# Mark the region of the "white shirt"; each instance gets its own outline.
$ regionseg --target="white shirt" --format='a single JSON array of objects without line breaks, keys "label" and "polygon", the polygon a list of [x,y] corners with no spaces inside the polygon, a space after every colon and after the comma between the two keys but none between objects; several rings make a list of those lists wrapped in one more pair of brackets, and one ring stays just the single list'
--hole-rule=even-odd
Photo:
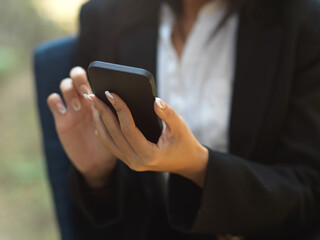
[{"label": "white shirt", "polygon": [[185,121],[192,132],[200,143],[209,147],[214,150],[228,152],[228,129],[231,104],[232,91],[232,87],[234,75],[236,34],[238,23],[238,19],[237,15],[231,16],[223,27],[212,39],[212,34],[217,27],[225,13],[225,8],[216,1],[211,1],[201,8],[196,21],[190,34],[185,44],[180,60],[172,43],[172,33],[174,22],[174,15],[171,9],[168,5],[163,5],[161,11],[161,15],[159,31],[157,69],[158,74],[157,79],[159,96],[170,105]]}]

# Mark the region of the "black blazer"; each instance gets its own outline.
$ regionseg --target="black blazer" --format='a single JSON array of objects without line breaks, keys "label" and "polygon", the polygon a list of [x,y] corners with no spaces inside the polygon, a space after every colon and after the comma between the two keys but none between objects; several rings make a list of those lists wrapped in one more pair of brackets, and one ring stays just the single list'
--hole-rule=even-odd
[{"label": "black blazer", "polygon": [[[237,41],[236,64],[231,115],[229,126],[229,153],[222,153],[209,149],[209,160],[204,188],[202,190],[188,180],[176,175],[170,175],[167,196],[163,194],[158,173],[139,173],[131,171],[123,163],[119,162],[109,185],[106,189],[94,192],[86,187],[79,173],[73,169],[70,182],[71,193],[75,202],[94,225],[103,230],[100,235],[101,239],[214,239],[215,234],[228,233],[244,236],[248,239],[320,239],[320,188],[320,2],[315,0],[270,1],[257,1],[251,11],[241,10]],[[85,67],[93,60],[108,61],[147,69],[155,74],[156,65],[159,1],[113,0],[92,0],[82,8],[80,19],[81,25],[78,45],[79,63]],[[141,2],[146,2],[142,11],[132,14]]]}]

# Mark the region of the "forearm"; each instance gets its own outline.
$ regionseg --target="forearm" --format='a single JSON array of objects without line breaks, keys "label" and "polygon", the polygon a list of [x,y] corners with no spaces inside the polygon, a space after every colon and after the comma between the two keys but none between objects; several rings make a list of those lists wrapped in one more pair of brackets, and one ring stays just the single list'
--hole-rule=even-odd
[{"label": "forearm", "polygon": [[190,180],[196,184],[201,188],[203,188],[204,183],[205,179],[209,155],[208,149],[203,146],[199,144],[198,151],[196,151],[195,155],[192,159],[192,164],[187,165],[187,163],[185,168],[179,169],[179,171],[174,173],[178,174]]}]

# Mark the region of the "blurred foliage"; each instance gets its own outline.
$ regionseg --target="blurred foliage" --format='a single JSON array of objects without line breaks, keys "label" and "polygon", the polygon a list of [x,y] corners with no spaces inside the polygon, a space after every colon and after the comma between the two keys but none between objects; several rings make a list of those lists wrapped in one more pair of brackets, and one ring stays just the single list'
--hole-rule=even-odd
[{"label": "blurred foliage", "polygon": [[[32,53],[36,45],[46,40],[72,33],[73,29],[67,30],[60,27],[52,18],[48,19],[35,5],[35,0],[0,0],[0,121],[0,235],[0,239],[11,240],[33,240],[37,239],[46,240],[59,240],[59,235],[56,224],[52,204],[51,194],[49,189],[41,146],[40,132],[35,101],[35,96],[32,69]],[[40,3],[45,0],[36,0]],[[49,4],[55,4],[54,0]],[[56,5],[55,9],[60,10]]]},{"label": "blurred foliage", "polygon": [[0,27],[1,31],[0,36],[0,74],[2,74],[13,71],[12,64],[16,68],[21,67],[25,67],[26,60],[29,58],[33,48],[40,42],[66,33],[67,32],[57,27],[52,21],[42,18],[34,6],[31,1],[23,0],[1,0],[0,7]]},{"label": "blurred foliage", "polygon": [[51,38],[63,33],[62,31],[55,26],[55,23],[40,17],[39,14],[33,6],[32,1],[20,0],[1,0],[0,17],[0,29],[5,30],[5,35],[2,30],[0,42],[1,45],[5,44],[15,48],[26,49],[31,47],[46,39]]},{"label": "blurred foliage", "polygon": [[74,20],[75,18],[76,20],[81,6],[86,0],[40,0],[42,1],[36,0],[32,0],[33,3],[39,14],[44,18],[52,20],[55,24],[59,26],[59,27],[68,31],[75,31],[77,26]]},{"label": "blurred foliage", "polygon": [[13,70],[14,66],[17,64],[18,60],[17,54],[15,50],[13,48],[7,47],[2,46],[1,48],[0,46],[0,75],[3,74],[8,71]]}]

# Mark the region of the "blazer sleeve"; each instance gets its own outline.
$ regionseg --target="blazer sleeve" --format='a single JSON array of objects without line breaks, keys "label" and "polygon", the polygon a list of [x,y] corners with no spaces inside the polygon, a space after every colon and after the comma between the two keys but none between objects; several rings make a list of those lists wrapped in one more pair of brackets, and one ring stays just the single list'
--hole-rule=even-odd
[{"label": "blazer sleeve", "polygon": [[90,0],[83,5],[80,12],[79,19],[79,33],[77,37],[77,63],[81,66],[86,69],[92,61],[96,60],[100,60],[101,50],[104,46],[109,45],[108,39],[109,38],[105,39],[105,32],[107,31],[108,35],[113,35],[111,30],[115,24],[114,21],[114,15],[118,7],[122,0]]},{"label": "blazer sleeve", "polygon": [[116,167],[113,172],[108,185],[101,189],[93,189],[88,186],[87,185],[82,175],[77,171],[75,167],[71,167],[69,179],[69,189],[70,195],[73,201],[81,210],[86,217],[92,224],[94,226],[101,228],[105,228],[111,226],[116,226],[120,223],[123,216],[123,205],[124,193],[123,191],[125,187],[124,185],[125,181],[122,178],[121,168],[118,163]]},{"label": "blazer sleeve", "polygon": [[[315,228],[319,229],[320,223],[320,29],[316,23],[319,19],[319,15],[308,23],[300,40],[297,51],[297,60],[294,77],[292,81],[292,94],[289,111],[279,143],[278,151],[269,162],[273,165],[260,164],[229,154],[217,152],[209,149],[209,159],[204,188],[200,192],[188,181],[177,175],[171,175],[169,182],[168,207],[169,220],[172,226],[181,231],[192,233],[214,234],[219,233],[229,233],[237,235],[258,236],[272,236],[272,239],[305,233]],[[199,200],[194,201],[195,194],[200,194],[195,197]],[[318,10],[320,6],[315,6]]]},{"label": "blazer sleeve", "polygon": [[69,181],[69,191],[73,201],[89,221],[92,227],[101,231],[98,239],[107,237],[111,239],[165,239],[170,236],[174,239],[179,239],[180,233],[172,230],[168,224],[165,212],[165,199],[163,195],[163,183],[161,174],[150,172],[136,172],[127,167],[124,163],[119,160],[110,180],[107,186],[103,189],[93,190],[87,186],[81,174],[74,168],[72,169]]}]

